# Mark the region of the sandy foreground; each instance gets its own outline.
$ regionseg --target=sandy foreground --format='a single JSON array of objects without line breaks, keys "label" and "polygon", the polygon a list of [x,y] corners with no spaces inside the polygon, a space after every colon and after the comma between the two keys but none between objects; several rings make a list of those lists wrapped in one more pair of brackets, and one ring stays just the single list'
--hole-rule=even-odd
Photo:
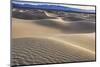
[{"label": "sandy foreground", "polygon": [[73,23],[75,22],[66,21],[66,22],[59,18],[55,19],[50,19],[32,20],[27,20],[12,18],[12,43],[11,52],[12,50],[11,57],[12,55],[11,60],[12,65],[23,65],[36,64],[40,64],[57,63],[73,62],[84,61],[95,61],[95,29],[95,24],[93,23],[83,22],[85,23],[77,22]]}]

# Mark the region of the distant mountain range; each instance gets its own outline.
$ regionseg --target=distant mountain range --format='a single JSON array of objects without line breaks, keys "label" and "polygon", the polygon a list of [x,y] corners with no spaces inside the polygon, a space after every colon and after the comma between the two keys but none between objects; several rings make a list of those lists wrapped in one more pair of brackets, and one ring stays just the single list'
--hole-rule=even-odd
[{"label": "distant mountain range", "polygon": [[55,4],[41,3],[28,2],[18,1],[13,1],[12,4],[13,7],[16,8],[30,9],[37,9],[48,10],[61,11],[70,12],[74,12],[87,13],[95,13],[95,10],[87,10],[83,9],[79,8],[81,9],[77,8],[69,7],[63,5]]}]

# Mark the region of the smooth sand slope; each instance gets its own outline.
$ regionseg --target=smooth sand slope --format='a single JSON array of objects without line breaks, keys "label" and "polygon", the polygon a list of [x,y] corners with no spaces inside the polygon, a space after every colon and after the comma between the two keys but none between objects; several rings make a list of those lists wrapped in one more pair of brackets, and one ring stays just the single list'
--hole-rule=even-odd
[{"label": "smooth sand slope", "polygon": [[95,59],[95,23],[89,22],[83,22],[76,21],[78,22],[65,21],[59,18],[54,19],[50,19],[32,20],[27,20],[12,18],[12,49],[11,47],[12,55],[11,53],[12,58],[11,59],[12,65],[21,65],[38,64],[56,63],[70,62],[81,61],[94,61]]}]

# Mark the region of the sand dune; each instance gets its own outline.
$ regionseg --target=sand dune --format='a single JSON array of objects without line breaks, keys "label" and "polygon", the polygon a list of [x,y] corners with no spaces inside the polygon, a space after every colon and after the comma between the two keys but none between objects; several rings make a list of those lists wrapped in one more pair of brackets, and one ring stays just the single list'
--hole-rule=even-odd
[{"label": "sand dune", "polygon": [[35,64],[39,64],[54,63],[59,63],[68,62],[83,61],[91,61],[95,60],[95,53],[91,51],[77,47],[70,45],[72,44],[62,42],[57,40],[51,39],[42,38],[38,38],[34,37],[36,38],[17,38],[12,40],[12,45],[13,43],[12,48],[12,65],[24,65]]},{"label": "sand dune", "polygon": [[12,50],[11,57],[12,55],[11,61],[12,65],[21,65],[38,64],[55,63],[71,62],[80,61],[95,61],[95,23],[83,21],[71,22],[73,21],[66,21],[59,18],[53,19],[48,19],[32,20],[28,20],[12,18],[12,43],[11,52]]},{"label": "sand dune", "polygon": [[57,17],[61,17],[64,21],[65,20],[69,21],[67,20],[72,21],[81,21],[85,20],[86,21],[87,20],[91,22],[95,22],[95,15],[94,14],[90,14],[78,13],[67,12],[57,11],[50,11],[38,10],[32,9],[34,10],[30,9],[32,10],[22,9],[13,9],[12,14],[13,17],[16,18],[27,20],[32,20],[45,19],[51,19],[49,18],[56,19]]},{"label": "sand dune", "polygon": [[33,20],[44,19],[55,18],[57,17],[53,17],[54,15],[52,13],[53,16],[47,16],[47,13],[43,12],[45,11],[38,10],[40,11],[36,10],[15,10],[17,9],[13,10],[12,15],[15,19],[16,18],[28,20],[35,19]]},{"label": "sand dune", "polygon": [[[55,34],[59,33],[60,34],[67,33],[71,34],[80,33],[91,33],[95,32],[95,23],[85,22],[75,22],[63,21],[60,19],[51,19],[37,20],[25,20],[17,19],[13,18],[12,22],[13,21],[12,25],[13,23],[12,27],[13,25],[13,29],[11,29],[15,32],[13,34],[21,35],[22,33],[22,35],[27,34],[25,35],[30,35],[33,34],[31,35],[37,34],[44,35],[47,34],[45,35],[50,34]],[[24,32],[21,32],[22,31]],[[35,31],[37,32],[34,32]]]}]

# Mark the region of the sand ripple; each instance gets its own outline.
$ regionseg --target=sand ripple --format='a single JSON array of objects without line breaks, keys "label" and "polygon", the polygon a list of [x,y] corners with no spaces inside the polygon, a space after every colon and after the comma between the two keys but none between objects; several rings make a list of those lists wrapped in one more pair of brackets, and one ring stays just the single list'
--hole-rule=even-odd
[{"label": "sand ripple", "polygon": [[12,65],[22,65],[37,64],[41,64],[56,63],[61,63],[68,62],[83,61],[94,61],[95,59],[95,55],[93,53],[80,49],[73,47],[68,44],[62,43],[58,41],[58,42],[54,40],[50,39],[42,38],[38,38],[34,37],[36,38],[16,38],[12,40],[12,56],[11,54],[12,58]]}]

